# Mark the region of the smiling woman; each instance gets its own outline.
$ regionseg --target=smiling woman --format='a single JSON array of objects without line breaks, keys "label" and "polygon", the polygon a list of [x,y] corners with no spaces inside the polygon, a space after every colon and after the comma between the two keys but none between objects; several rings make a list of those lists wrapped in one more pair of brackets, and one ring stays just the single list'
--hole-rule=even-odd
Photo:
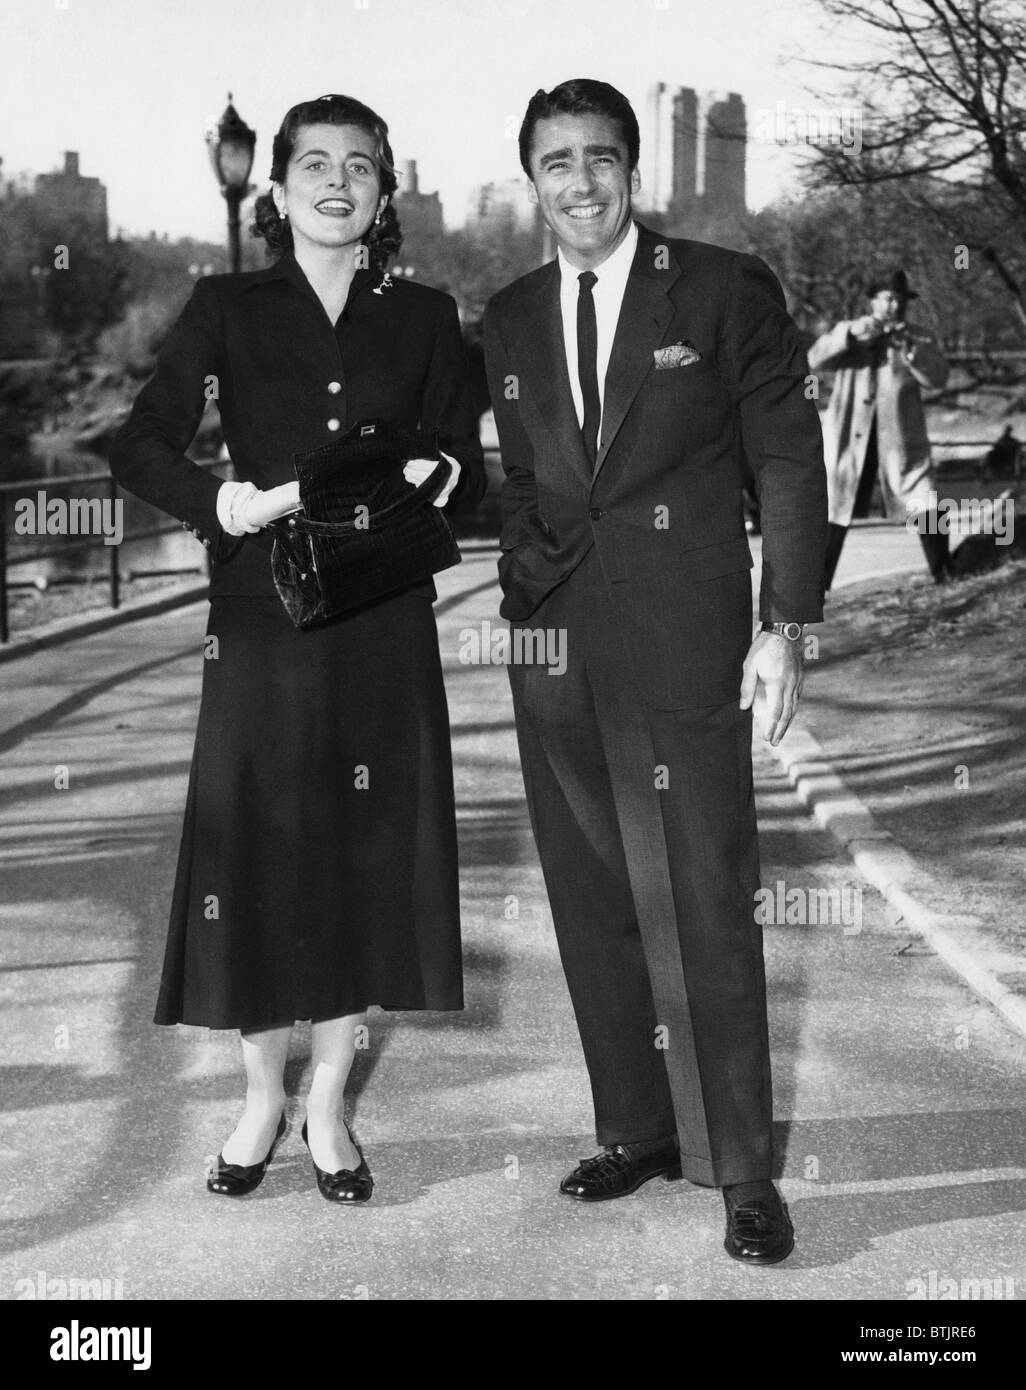
[{"label": "smiling woman", "polygon": [[[297,238],[331,246],[363,241],[370,266],[381,271],[402,244],[398,218],[390,199],[398,184],[386,127],[374,111],[352,97],[333,95],[295,105],[286,115],[274,140],[270,176],[273,188],[255,201],[253,235],[264,238],[273,256],[294,248]],[[341,225],[331,230],[328,225],[333,215]],[[318,200],[336,205],[315,208]]]},{"label": "smiling woman", "polygon": [[[239,1029],[247,1084],[243,1114],[211,1169],[206,1186],[217,1196],[244,1197],[261,1183],[286,1128],[284,1070],[293,1022],[311,1019],[312,1076],[303,1129],[321,1195],[336,1204],[367,1201],[374,1181],[343,1120],[344,1088],[369,1003],[393,1009],[462,1009],[459,899],[450,738],[429,577],[308,630],[294,628],[275,590],[268,523],[300,507],[294,456],[321,450],[372,419],[402,432],[422,430],[451,463],[450,480],[434,503],[476,505],[485,486],[456,305],[450,296],[406,279],[379,295],[389,255],[401,242],[390,200],[397,183],[385,124],[373,111],[349,97],[331,96],[291,108],[274,142],[271,189],[258,203],[256,232],[266,238],[275,263],[257,272],[200,278],[112,450],[111,469],[124,487],[181,519],[210,549],[213,567],[199,720],[155,1022]],[[222,481],[200,470],[187,456],[212,380],[236,480]],[[409,459],[401,473],[415,487],[438,460]]]}]

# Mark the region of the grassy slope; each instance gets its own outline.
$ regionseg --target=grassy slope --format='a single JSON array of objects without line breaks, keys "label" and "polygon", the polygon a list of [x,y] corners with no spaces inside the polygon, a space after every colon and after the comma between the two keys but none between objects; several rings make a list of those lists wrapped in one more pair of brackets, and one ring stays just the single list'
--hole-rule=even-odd
[{"label": "grassy slope", "polygon": [[821,660],[810,664],[803,711],[809,726],[880,821],[933,877],[934,906],[981,917],[1007,947],[1026,948],[1026,663],[1026,560],[1017,560],[989,573],[938,589],[924,576],[884,587],[871,583],[852,586],[830,600],[821,635]]}]

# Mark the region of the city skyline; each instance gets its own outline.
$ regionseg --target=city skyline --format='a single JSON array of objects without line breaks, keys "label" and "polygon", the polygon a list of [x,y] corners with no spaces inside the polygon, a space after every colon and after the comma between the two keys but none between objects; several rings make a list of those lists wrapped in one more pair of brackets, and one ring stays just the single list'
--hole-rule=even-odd
[{"label": "city skyline", "polygon": [[652,134],[640,160],[642,191],[636,200],[639,211],[669,212],[685,221],[705,213],[714,216],[743,214],[747,206],[747,160],[748,128],[746,103],[738,92],[698,94],[693,88],[680,86],[675,92],[667,82],[659,81],[647,92],[644,115]]},{"label": "city skyline", "polygon": [[[745,102],[739,93],[697,92],[660,81],[647,91],[641,121],[647,118],[653,135],[643,148],[639,165],[642,175],[642,191],[635,200],[638,212],[652,211],[694,215],[703,207],[719,213],[740,213],[747,207],[746,162],[748,138]],[[527,198],[524,174],[472,184],[461,222],[446,216],[439,192],[422,190],[417,159],[409,157],[396,160],[397,196],[411,220],[437,231],[507,222],[523,231],[537,226],[538,208]],[[6,187],[25,196],[53,199],[69,178],[102,192],[106,218],[106,187],[98,178],[80,175],[81,151],[65,150],[57,167],[49,171],[8,170],[0,150],[0,193]],[[162,233],[160,228],[136,230],[113,226],[110,235],[144,236]]]},{"label": "city skyline", "polygon": [[[272,133],[289,105],[328,90],[352,91],[387,119],[397,159],[418,164],[421,187],[438,192],[448,229],[461,226],[476,188],[522,180],[515,140],[523,110],[532,91],[584,73],[616,84],[632,100],[642,127],[642,152],[654,135],[647,118],[646,99],[654,83],[740,93],[751,116],[780,102],[807,102],[798,74],[781,68],[790,51],[765,25],[757,33],[750,24],[762,9],[750,0],[724,0],[713,16],[695,0],[621,0],[598,9],[582,0],[438,0],[419,6],[408,0],[305,0],[283,17],[270,0],[252,0],[241,24],[237,7],[222,0],[172,5],[156,0],[67,0],[50,8],[28,0],[4,0],[0,37],[8,60],[0,106],[5,176],[58,171],[65,150],[78,150],[83,167],[108,188],[111,230],[137,236],[154,232],[216,240],[223,238],[224,209],[209,169],[203,133],[222,112],[230,89],[240,114],[258,133],[253,183],[266,188]],[[748,205],[757,209],[794,180],[794,150],[748,141]],[[814,0],[787,0],[788,35],[812,38],[816,11]],[[747,27],[744,52],[732,48],[731,35]],[[40,91],[63,93],[59,101],[38,101]]]}]

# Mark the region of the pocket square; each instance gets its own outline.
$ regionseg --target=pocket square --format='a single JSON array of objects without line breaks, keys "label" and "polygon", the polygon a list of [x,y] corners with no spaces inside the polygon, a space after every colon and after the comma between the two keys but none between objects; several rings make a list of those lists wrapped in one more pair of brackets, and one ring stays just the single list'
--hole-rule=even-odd
[{"label": "pocket square", "polygon": [[655,369],[659,370],[683,367],[702,360],[702,354],[690,343],[683,340],[675,344],[655,350],[653,354]]}]

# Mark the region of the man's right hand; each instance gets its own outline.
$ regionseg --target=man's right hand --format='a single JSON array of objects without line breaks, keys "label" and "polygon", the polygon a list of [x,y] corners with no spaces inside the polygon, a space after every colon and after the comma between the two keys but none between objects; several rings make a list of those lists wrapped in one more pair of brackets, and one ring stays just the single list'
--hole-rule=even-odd
[{"label": "man's right hand", "polygon": [[740,704],[742,711],[754,706],[757,727],[763,738],[773,746],[778,745],[788,728],[798,705],[804,680],[803,672],[804,658],[802,644],[775,633],[759,632],[755,636],[744,662]]},{"label": "man's right hand", "polygon": [[849,329],[850,335],[855,341],[866,345],[873,343],[880,337],[883,330],[883,324],[873,315],[867,315],[863,317],[853,321]]}]

